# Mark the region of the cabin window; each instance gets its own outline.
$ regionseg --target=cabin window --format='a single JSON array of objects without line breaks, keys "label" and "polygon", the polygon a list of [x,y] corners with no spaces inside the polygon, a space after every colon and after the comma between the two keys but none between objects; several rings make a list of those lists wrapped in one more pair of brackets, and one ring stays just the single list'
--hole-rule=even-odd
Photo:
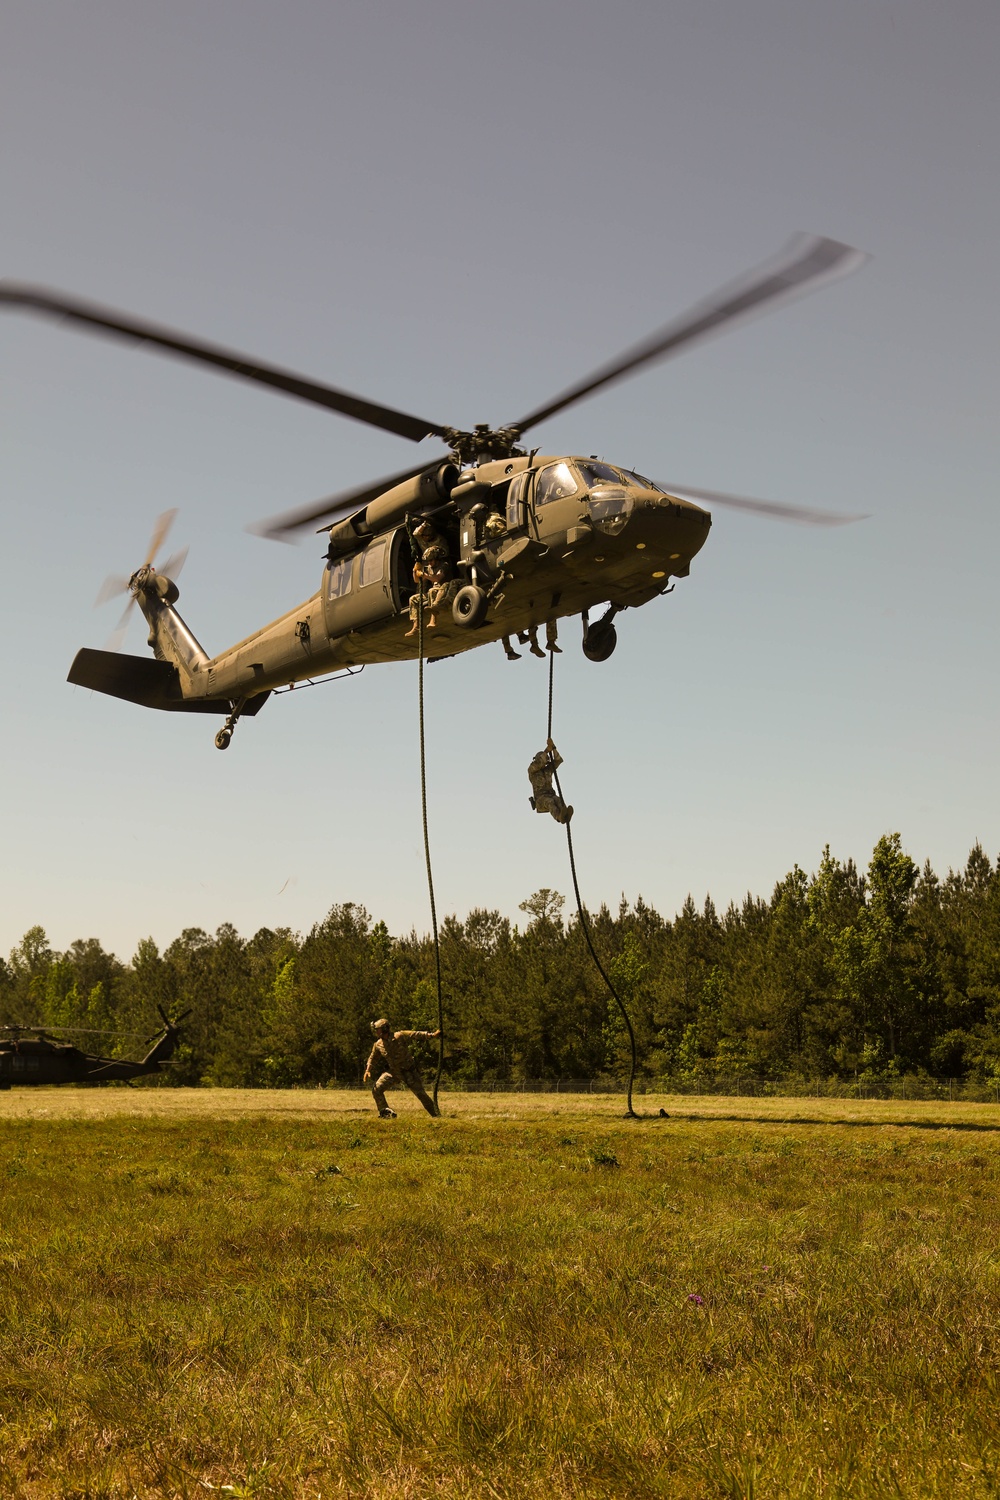
[{"label": "cabin window", "polygon": [[329,597],[333,599],[349,593],[351,588],[351,577],[353,562],[353,557],[337,561],[330,566],[328,583]]},{"label": "cabin window", "polygon": [[359,577],[359,588],[383,581],[386,544],[386,539],[369,544],[361,558]]},{"label": "cabin window", "polygon": [[560,499],[569,497],[576,493],[579,488],[578,482],[570,466],[563,461],[549,466],[540,471],[536,485],[535,498],[536,508]]},{"label": "cabin window", "polygon": [[523,508],[527,493],[527,488],[530,471],[525,470],[513,477],[510,482],[507,494],[506,512],[508,529],[512,530],[523,524]]}]

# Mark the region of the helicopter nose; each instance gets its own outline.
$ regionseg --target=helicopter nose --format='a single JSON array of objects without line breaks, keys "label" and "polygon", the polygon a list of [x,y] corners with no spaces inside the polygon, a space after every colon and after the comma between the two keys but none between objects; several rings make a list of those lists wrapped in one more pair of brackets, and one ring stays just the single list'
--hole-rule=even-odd
[{"label": "helicopter nose", "polygon": [[636,540],[636,547],[645,552],[647,546],[653,547],[659,566],[664,571],[654,570],[652,575],[656,580],[670,574],[679,577],[687,576],[691,560],[702,548],[708,536],[712,522],[711,514],[692,501],[660,492],[650,492],[642,508],[648,518],[647,525],[651,528],[648,538]]},{"label": "helicopter nose", "polygon": [[659,507],[678,519],[709,527],[712,521],[711,514],[701,506],[688,499],[667,494],[660,493],[655,495],[655,501]]},{"label": "helicopter nose", "polygon": [[650,492],[644,502],[644,508],[648,508],[680,528],[684,535],[698,536],[697,547],[702,545],[712,525],[712,515],[701,506],[688,499],[659,492]]}]

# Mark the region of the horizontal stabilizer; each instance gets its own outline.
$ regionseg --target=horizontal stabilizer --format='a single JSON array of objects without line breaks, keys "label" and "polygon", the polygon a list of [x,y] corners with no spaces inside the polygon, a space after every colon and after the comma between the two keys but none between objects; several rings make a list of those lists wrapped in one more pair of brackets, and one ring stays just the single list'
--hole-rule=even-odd
[{"label": "horizontal stabilizer", "polygon": [[67,679],[71,683],[147,707],[161,710],[229,715],[232,706],[228,699],[187,699],[183,697],[178,672],[172,664],[154,659],[84,648],[76,654]]}]

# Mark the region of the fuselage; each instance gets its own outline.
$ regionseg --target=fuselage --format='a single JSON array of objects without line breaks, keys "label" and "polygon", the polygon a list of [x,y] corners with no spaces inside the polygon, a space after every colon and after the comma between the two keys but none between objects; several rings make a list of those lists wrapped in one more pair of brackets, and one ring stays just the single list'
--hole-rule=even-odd
[{"label": "fuselage", "polygon": [[[454,622],[450,609],[438,610],[435,629],[425,631],[425,655],[432,659],[453,655],[550,620],[589,611],[607,602],[621,607],[642,605],[664,591],[672,577],[684,577],[707,537],[712,517],[697,504],[669,495],[629,471],[590,459],[536,456],[490,462],[461,475],[452,497],[459,517],[439,522],[453,551],[455,572],[496,586],[486,622],[472,631]],[[328,560],[319,590],[303,603],[214,658],[189,652],[184,695],[233,700],[352,666],[416,657],[417,639],[406,636],[413,561],[408,529],[402,521],[347,553]]]}]

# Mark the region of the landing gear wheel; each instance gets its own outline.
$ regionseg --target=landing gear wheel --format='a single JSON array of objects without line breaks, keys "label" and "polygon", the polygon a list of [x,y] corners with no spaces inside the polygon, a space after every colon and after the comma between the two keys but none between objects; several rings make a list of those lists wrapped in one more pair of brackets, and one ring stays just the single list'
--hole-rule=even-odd
[{"label": "landing gear wheel", "polygon": [[595,626],[588,633],[584,640],[582,649],[587,659],[594,662],[602,662],[607,660],[613,653],[617,645],[617,634],[613,625],[609,624],[605,626]]},{"label": "landing gear wheel", "polygon": [[457,625],[470,629],[478,627],[484,623],[488,609],[488,600],[484,591],[475,584],[467,584],[459,590],[454,599],[452,609],[453,619]]},{"label": "landing gear wheel", "polygon": [[214,742],[217,749],[224,750],[228,748],[235,728],[243,712],[248,699],[244,697],[235,701],[232,706],[232,710],[226,719],[223,728],[219,730],[215,737]]}]

